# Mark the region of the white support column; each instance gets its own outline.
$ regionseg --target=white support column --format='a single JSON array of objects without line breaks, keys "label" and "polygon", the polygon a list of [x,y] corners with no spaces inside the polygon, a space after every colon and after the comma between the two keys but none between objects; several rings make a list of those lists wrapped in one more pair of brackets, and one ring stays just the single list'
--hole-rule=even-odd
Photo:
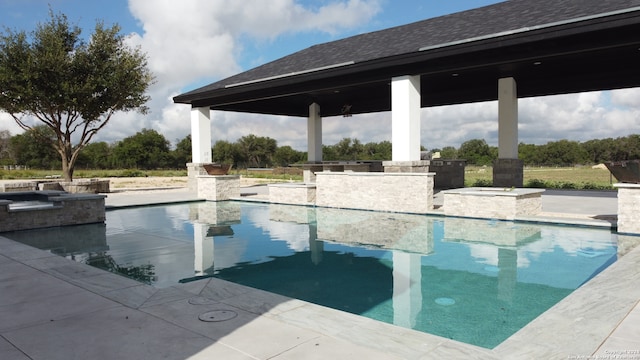
[{"label": "white support column", "polygon": [[393,78],[391,86],[392,130],[392,161],[420,161],[420,119],[421,101],[420,76],[402,76]]},{"label": "white support column", "polygon": [[316,103],[312,103],[309,107],[309,113],[307,125],[308,157],[308,162],[322,162],[322,119],[320,113],[320,106]]},{"label": "white support column", "polygon": [[207,233],[210,225],[195,222],[194,225],[194,270],[196,276],[206,275],[205,271],[213,267],[214,265],[214,237],[207,237]]},{"label": "white support column", "polygon": [[191,113],[191,127],[192,149],[192,162],[197,164],[206,163],[212,163],[211,146],[211,130],[210,109],[207,107],[201,107],[199,108],[192,108]]},{"label": "white support column", "polygon": [[393,256],[393,324],[401,326],[411,328],[416,324],[416,319],[422,308],[423,301],[422,296],[421,261],[421,256],[418,254],[411,254],[394,251]]},{"label": "white support column", "polygon": [[498,154],[498,159],[518,159],[518,110],[517,87],[516,82],[514,78],[499,78],[498,85],[498,105],[499,109],[498,114],[499,120],[498,137],[499,135]]}]

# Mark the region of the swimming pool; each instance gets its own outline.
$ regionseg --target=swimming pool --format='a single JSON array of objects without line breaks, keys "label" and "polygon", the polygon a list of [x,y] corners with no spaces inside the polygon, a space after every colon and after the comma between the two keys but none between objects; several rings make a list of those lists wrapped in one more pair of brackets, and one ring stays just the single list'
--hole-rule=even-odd
[{"label": "swimming pool", "polygon": [[106,226],[102,224],[8,233],[4,236],[161,287],[212,276],[361,315],[382,321],[489,348],[494,347],[615,261],[617,257],[615,236],[607,230],[486,220],[476,220],[375,212],[236,202],[199,202],[187,204],[133,208],[107,212]]}]

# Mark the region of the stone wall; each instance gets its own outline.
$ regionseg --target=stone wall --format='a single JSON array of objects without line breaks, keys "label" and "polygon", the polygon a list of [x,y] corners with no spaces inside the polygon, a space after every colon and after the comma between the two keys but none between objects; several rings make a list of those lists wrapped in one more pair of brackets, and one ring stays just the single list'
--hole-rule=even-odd
[{"label": "stone wall", "polygon": [[273,203],[301,205],[314,205],[316,200],[316,184],[293,183],[291,184],[284,183],[284,184],[268,184],[269,194],[269,202]]},{"label": "stone wall", "polygon": [[82,179],[80,180],[75,180],[72,182],[59,182],[60,186],[66,191],[70,193],[88,193],[92,194],[103,193],[110,193],[110,184],[109,180],[87,179]]},{"label": "stone wall", "polygon": [[330,172],[318,172],[316,176],[316,205],[323,207],[345,208],[410,213],[427,213],[433,209],[433,173],[364,173],[346,172],[342,173]]},{"label": "stone wall", "polygon": [[448,190],[443,191],[444,197],[443,207],[445,215],[478,218],[488,218],[512,220],[519,216],[538,215],[542,209],[541,195],[544,189],[525,189],[519,188],[515,189],[485,188],[465,188],[463,189]]},{"label": "stone wall", "polygon": [[0,184],[0,188],[1,192],[41,191],[58,190],[63,190],[69,193],[83,193],[87,194],[108,193],[110,192],[110,184],[109,180],[88,179],[80,179],[69,182],[49,180],[43,181],[19,181]]},{"label": "stone wall", "polygon": [[240,175],[203,175],[197,177],[197,191],[198,197],[210,201],[221,201],[228,200],[235,197],[240,197]]},{"label": "stone wall", "polygon": [[202,163],[187,163],[188,178],[187,182],[188,190],[192,192],[198,192],[198,176],[204,176],[208,175],[205,168],[204,168]]},{"label": "stone wall", "polygon": [[1,187],[2,192],[17,192],[30,191],[34,191],[38,190],[38,183],[35,181],[21,181],[17,182],[8,182],[0,184],[0,189]]},{"label": "stone wall", "polygon": [[389,173],[426,173],[430,171],[429,164],[430,166],[430,160],[418,160],[416,161],[383,161],[382,164],[384,168],[384,172]]},{"label": "stone wall", "polygon": [[640,184],[623,183],[620,183],[613,185],[618,188],[618,211],[617,230],[620,233],[635,234],[640,234],[640,221],[638,221],[638,213],[640,209]]},{"label": "stone wall", "polygon": [[50,203],[46,204],[16,208],[12,209],[11,204],[15,202],[9,200],[0,200],[0,232],[40,228],[82,224],[99,223],[105,221],[105,195],[72,195],[67,194],[48,198]]}]

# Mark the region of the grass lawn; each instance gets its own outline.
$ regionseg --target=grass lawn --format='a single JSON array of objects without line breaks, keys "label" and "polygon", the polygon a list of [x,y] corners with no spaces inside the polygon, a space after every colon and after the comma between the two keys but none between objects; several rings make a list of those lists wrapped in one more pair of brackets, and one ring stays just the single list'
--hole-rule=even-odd
[{"label": "grass lawn", "polygon": [[[580,167],[524,167],[524,187],[556,188],[569,189],[613,189],[612,184],[618,182],[607,169],[595,168],[588,166]],[[187,176],[187,170],[152,170],[123,169],[119,170],[75,170],[74,179],[89,178],[132,177],[143,177],[148,176],[163,177]],[[232,170],[231,173],[249,177],[277,179],[277,180],[302,181],[302,172],[300,168],[275,168],[271,170]],[[491,186],[492,178],[492,167],[467,166],[465,174],[465,186]],[[58,170],[0,170],[0,179],[8,180],[29,179],[40,179],[50,176],[59,176],[62,172]]]},{"label": "grass lawn", "polygon": [[[580,167],[525,167],[524,172],[524,183],[525,187],[541,187],[554,188],[577,189],[613,189],[612,184],[617,183],[617,181],[607,169],[595,168],[587,166]],[[492,180],[492,167],[467,166],[465,174],[465,186],[471,186],[482,185],[485,183],[490,184]]]}]

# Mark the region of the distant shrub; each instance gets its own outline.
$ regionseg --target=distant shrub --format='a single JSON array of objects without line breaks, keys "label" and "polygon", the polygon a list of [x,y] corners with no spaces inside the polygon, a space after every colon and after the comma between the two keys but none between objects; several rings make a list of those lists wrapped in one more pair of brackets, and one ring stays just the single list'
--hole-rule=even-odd
[{"label": "distant shrub", "polygon": [[556,184],[556,188],[563,189],[576,189],[580,188],[574,183],[570,182],[560,182]]},{"label": "distant shrub", "polygon": [[126,169],[128,170],[124,170],[117,176],[120,177],[143,177],[147,176],[143,171],[135,169]]},{"label": "distant shrub", "polygon": [[492,180],[484,179],[478,179],[473,182],[472,187],[492,187],[493,185],[493,184]]},{"label": "distant shrub", "polygon": [[537,179],[530,179],[525,185],[525,187],[530,188],[547,188],[548,186],[547,182],[543,180]]},{"label": "distant shrub", "polygon": [[585,182],[581,184],[581,189],[590,190],[610,190],[614,189],[612,185],[600,185],[590,182]]}]

